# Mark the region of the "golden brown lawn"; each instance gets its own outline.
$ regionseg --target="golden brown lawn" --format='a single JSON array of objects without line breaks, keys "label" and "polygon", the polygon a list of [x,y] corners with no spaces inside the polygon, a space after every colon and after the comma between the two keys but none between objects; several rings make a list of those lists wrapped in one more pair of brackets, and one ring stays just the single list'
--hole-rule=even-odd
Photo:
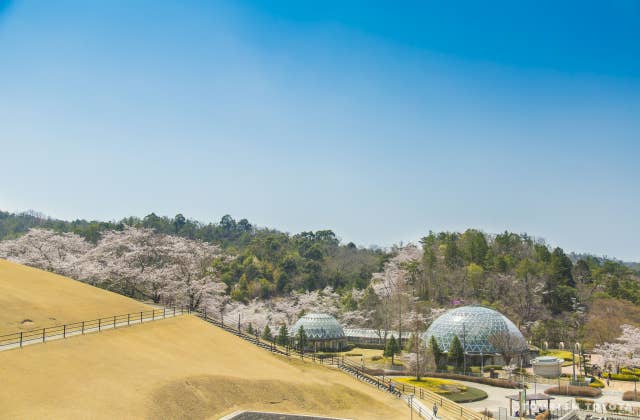
[{"label": "golden brown lawn", "polygon": [[55,274],[0,259],[0,335],[23,330],[27,330],[85,320],[146,310],[151,308],[138,301]]},{"label": "golden brown lawn", "polygon": [[156,322],[61,340],[0,353],[0,377],[3,381],[0,396],[0,418],[214,418],[241,409],[250,409],[325,415],[353,418],[372,419],[406,418],[410,411],[401,401],[356,380],[339,371],[309,363],[272,355],[191,315]]}]

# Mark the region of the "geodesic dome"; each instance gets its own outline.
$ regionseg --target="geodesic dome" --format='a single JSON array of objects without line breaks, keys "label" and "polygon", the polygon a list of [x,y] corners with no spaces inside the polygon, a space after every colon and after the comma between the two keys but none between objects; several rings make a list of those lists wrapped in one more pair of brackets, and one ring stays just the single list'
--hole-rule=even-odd
[{"label": "geodesic dome", "polygon": [[290,329],[288,334],[292,337],[296,336],[300,327],[303,326],[308,339],[313,340],[332,340],[345,338],[343,329],[339,322],[332,316],[327,314],[313,313],[309,313],[298,319]]},{"label": "geodesic dome", "polygon": [[526,341],[517,327],[506,317],[497,311],[481,306],[465,306],[448,311],[436,319],[422,336],[423,340],[428,344],[434,335],[441,350],[447,353],[454,337],[457,336],[463,346],[466,353],[477,354],[491,354],[498,353],[489,340],[492,334],[507,331],[514,336],[515,344],[519,351],[524,351],[528,349]]}]

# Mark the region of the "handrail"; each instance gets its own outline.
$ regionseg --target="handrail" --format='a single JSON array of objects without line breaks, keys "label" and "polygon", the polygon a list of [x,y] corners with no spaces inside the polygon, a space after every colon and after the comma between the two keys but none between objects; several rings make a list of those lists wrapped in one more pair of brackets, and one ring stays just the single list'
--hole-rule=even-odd
[{"label": "handrail", "polygon": [[69,335],[95,331],[99,332],[104,328],[108,329],[112,328],[116,328],[126,322],[126,325],[137,324],[148,320],[163,319],[168,315],[172,317],[192,312],[189,308],[185,306],[177,307],[173,306],[135,312],[125,314],[115,315],[82,321],[77,321],[69,323],[40,328],[0,335],[0,348],[15,345],[22,347],[24,343],[32,341],[45,342],[47,338],[59,337],[61,334],[64,339]]}]

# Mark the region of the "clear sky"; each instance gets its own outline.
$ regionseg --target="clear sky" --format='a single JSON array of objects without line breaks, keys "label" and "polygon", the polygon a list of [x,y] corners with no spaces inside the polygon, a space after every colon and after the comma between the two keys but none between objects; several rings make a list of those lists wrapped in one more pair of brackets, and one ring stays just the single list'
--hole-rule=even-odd
[{"label": "clear sky", "polygon": [[584,251],[640,261],[640,1],[538,1],[470,2],[278,1],[0,1],[0,210],[34,209],[57,218],[117,219],[129,215],[181,213],[203,221],[216,221],[225,214],[291,232],[331,228],[345,241],[383,245],[415,240],[430,230],[463,230],[472,226],[491,233],[509,230],[537,235],[570,251]]}]

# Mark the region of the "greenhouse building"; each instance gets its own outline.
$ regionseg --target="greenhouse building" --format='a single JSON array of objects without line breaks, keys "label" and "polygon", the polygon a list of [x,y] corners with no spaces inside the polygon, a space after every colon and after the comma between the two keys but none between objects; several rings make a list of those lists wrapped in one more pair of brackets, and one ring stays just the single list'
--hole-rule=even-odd
[{"label": "greenhouse building", "polygon": [[513,356],[524,356],[525,362],[528,355],[528,346],[522,334],[513,322],[499,312],[492,309],[480,306],[465,306],[450,310],[436,319],[422,336],[423,340],[428,344],[434,336],[442,352],[448,352],[455,336],[457,336],[462,345],[465,354],[471,357],[470,363],[479,364],[484,363],[503,364],[501,355],[507,349]]},{"label": "greenhouse building", "polygon": [[298,319],[290,329],[289,334],[292,339],[296,340],[300,328],[303,327],[306,334],[307,340],[306,350],[316,351],[323,350],[338,351],[343,349],[346,345],[346,338],[342,327],[338,321],[331,315],[318,313],[311,313],[305,315]]}]

